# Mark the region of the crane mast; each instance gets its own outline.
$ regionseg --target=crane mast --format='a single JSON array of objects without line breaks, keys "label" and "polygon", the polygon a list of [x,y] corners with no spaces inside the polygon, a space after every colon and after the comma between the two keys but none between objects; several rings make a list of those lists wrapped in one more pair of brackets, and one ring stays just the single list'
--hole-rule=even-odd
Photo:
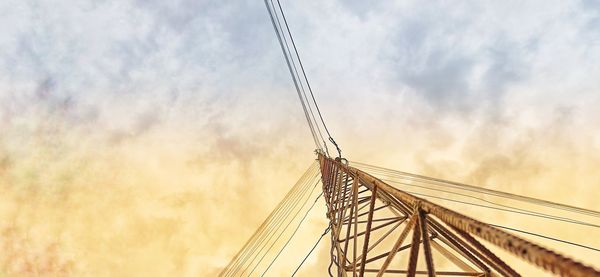
[{"label": "crane mast", "polygon": [[[600,276],[600,272],[592,268],[539,245],[487,224],[408,193],[399,190],[363,171],[348,165],[338,158],[332,159],[322,153],[318,153],[323,186],[323,193],[327,206],[327,216],[330,221],[333,251],[334,255],[332,259],[338,270],[338,276],[364,276],[368,273],[378,276],[385,274],[396,274],[438,276],[521,276],[518,272],[485,246],[481,241],[495,246],[539,268],[560,276]],[[454,270],[438,270],[436,262],[453,266]],[[418,269],[418,262],[421,257],[425,263],[425,268]],[[375,248],[387,250],[379,254],[373,254]]]}]

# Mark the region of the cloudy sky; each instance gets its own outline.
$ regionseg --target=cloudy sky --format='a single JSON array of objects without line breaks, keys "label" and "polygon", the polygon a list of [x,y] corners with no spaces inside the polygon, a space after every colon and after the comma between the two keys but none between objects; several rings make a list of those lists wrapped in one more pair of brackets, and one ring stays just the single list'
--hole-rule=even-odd
[{"label": "cloudy sky", "polygon": [[[0,250],[0,273],[21,275],[27,273],[115,276],[153,275],[160,276],[212,274],[219,272],[315,158],[310,135],[263,1],[143,0],[66,1],[5,0],[0,2],[0,161]],[[358,0],[282,1],[315,94],[329,127],[348,159],[429,175],[593,209],[600,210],[600,56],[600,4],[594,0],[526,1],[362,1]],[[299,236],[313,242],[327,224],[322,211],[315,211]],[[328,247],[323,243],[303,274],[322,274]],[[553,234],[600,247],[594,239],[572,230],[549,227]],[[297,253],[274,271],[285,276],[308,248],[300,244],[289,253]],[[573,256],[589,254],[566,248]]]}]

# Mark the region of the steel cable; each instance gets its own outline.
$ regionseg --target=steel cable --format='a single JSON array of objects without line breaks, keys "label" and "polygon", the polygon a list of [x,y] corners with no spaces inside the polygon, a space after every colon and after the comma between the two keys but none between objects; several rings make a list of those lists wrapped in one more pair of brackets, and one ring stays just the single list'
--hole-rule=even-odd
[{"label": "steel cable", "polygon": [[[285,26],[296,57],[298,61],[304,80],[306,83],[315,107],[319,116],[321,123],[325,130],[328,136],[329,141],[334,145],[338,153],[338,157],[342,158],[341,157],[341,150],[339,146],[332,136],[324,120],[321,112],[314,95],[312,88],[308,79],[302,62],[295,42],[287,21],[286,17],[279,0],[277,0],[277,3]],[[273,0],[270,0],[273,7],[274,8]],[[288,47],[288,51],[292,54]],[[318,128],[318,122],[314,122],[316,123]],[[308,104],[310,108],[310,103],[308,103]],[[277,13],[274,14],[277,16]]]},{"label": "steel cable", "polygon": [[430,177],[413,174],[395,170],[385,168],[357,162],[351,162],[358,167],[356,168],[361,168],[368,172],[384,176],[393,177],[411,180],[417,182],[449,187],[496,196],[529,203],[561,210],[573,212],[589,216],[600,218],[600,212],[583,208],[567,205],[525,196],[499,191],[463,184]]},{"label": "steel cable", "polygon": [[[283,217],[280,218],[272,231],[267,234],[266,238],[266,242],[260,248],[257,253],[247,265],[242,272],[242,276],[246,272],[262,252],[274,236],[278,233],[282,226],[289,216],[291,212],[296,208],[300,201],[304,196],[310,186],[310,182],[307,182],[307,185],[303,188],[302,192],[298,194],[286,211],[282,213]],[[253,266],[252,272],[258,266],[264,257],[264,254],[254,268]],[[265,252],[265,254],[269,251],[272,246]],[[314,178],[309,179],[314,181]]]},{"label": "steel cable", "polygon": [[221,274],[221,276],[235,275],[246,262],[259,253],[254,253],[265,243],[265,240],[279,223],[282,215],[287,213],[289,207],[299,193],[306,190],[309,186],[311,180],[315,178],[311,176],[318,176],[319,172],[319,168],[316,163],[313,163],[305,172],[297,182],[281,201],[275,209],[274,211],[257,230],[254,235],[242,249],[234,260],[230,261],[230,266],[226,267]]},{"label": "steel cable", "polygon": [[[310,198],[310,196],[316,187],[318,183],[318,179],[313,179],[311,183],[314,183],[314,185],[310,191],[308,195],[300,207],[301,208],[297,210],[289,221],[277,236],[275,239],[256,264],[252,270],[248,275],[250,275],[253,273],[276,243],[281,237],[294,220],[298,215],[302,209],[302,208],[307,202]],[[301,197],[304,198],[304,195]],[[317,177],[319,176],[314,176]],[[294,210],[293,208],[292,211]],[[290,213],[291,215],[291,210]],[[287,215],[286,218],[287,220]]]},{"label": "steel cable", "polygon": [[300,221],[291,235],[274,258],[273,259],[265,270],[260,276],[264,276],[268,271],[280,255],[290,242],[295,235],[299,229],[299,228],[315,205],[319,199],[323,194],[324,193],[320,193],[315,199],[311,206],[308,209]]},{"label": "steel cable", "polygon": [[454,202],[471,205],[503,211],[538,217],[548,219],[564,222],[582,225],[596,228],[600,228],[600,225],[595,224],[583,221],[566,218],[528,210],[509,206],[497,203],[490,201],[474,196],[450,191],[421,186],[387,179],[380,179],[394,184],[415,187],[441,192],[458,195],[475,199],[495,205],[500,206],[505,208],[494,207],[492,206],[483,205],[471,202],[468,202],[451,199],[435,196],[425,194],[406,190],[404,191],[414,194],[421,195],[425,195],[431,197]]},{"label": "steel cable", "polygon": [[[483,205],[475,203],[456,200],[433,195],[406,190],[402,190],[407,193],[417,195],[465,204],[504,211],[517,213],[549,219],[584,225],[596,228],[599,228],[600,226],[587,222],[572,220],[566,218],[519,209],[517,209],[522,211],[512,210],[517,208],[506,209]],[[539,237],[550,240],[598,252],[600,252],[600,249],[590,246],[541,234],[516,228],[487,223],[492,226],[526,234]],[[390,180],[382,179],[389,182],[402,185],[415,186],[421,188],[450,193],[471,197],[497,205],[503,205],[472,196],[433,188],[429,188],[411,184]],[[543,200],[539,200],[544,204],[538,204],[545,206],[545,204],[555,204],[550,206],[554,208],[556,204],[558,210],[564,206],[566,210],[577,213],[581,209],[583,214],[590,215],[585,209],[551,202]],[[385,172],[394,172],[394,170],[387,170],[386,168]],[[423,183],[429,183],[426,179]],[[536,201],[540,199],[530,198]],[[530,197],[525,197],[524,201]],[[533,201],[537,204],[541,202]],[[596,211],[588,210],[592,213]],[[444,181],[439,179],[436,181]],[[459,183],[451,183],[455,185]],[[486,193],[489,189],[485,189]],[[510,197],[506,198],[515,199]]]},{"label": "steel cable", "polygon": [[331,225],[329,225],[324,231],[308,253],[303,259],[299,265],[291,275],[292,277],[296,275],[299,270],[305,262],[315,249],[323,238],[331,229]]},{"label": "steel cable", "polygon": [[252,253],[255,249],[256,245],[259,244],[263,236],[264,230],[269,230],[275,218],[279,217],[279,212],[283,207],[287,206],[288,202],[303,182],[311,168],[309,168],[305,173],[280,202],[271,214],[255,232],[255,233],[242,249],[238,255],[234,258],[234,262],[224,270],[225,276],[227,276],[228,272],[232,271],[236,272],[241,263],[243,265],[247,258],[248,253]]},{"label": "steel cable", "polygon": [[289,204],[293,199],[298,192],[302,190],[302,187],[307,184],[306,180],[315,169],[315,164],[312,165],[299,180],[296,185],[292,188],[284,200],[285,202],[280,210],[282,212],[278,212],[267,225],[263,231],[261,235],[254,244],[248,250],[245,255],[238,264],[232,270],[234,274],[238,272],[240,267],[244,265],[246,262],[262,244],[264,240],[273,229],[273,226],[277,225],[279,219],[282,213],[283,215]]},{"label": "steel cable", "polygon": [[598,252],[600,252],[600,249],[584,245],[577,243],[548,236],[528,231],[518,229],[511,227],[486,223],[489,225],[495,227],[509,230],[534,236],[535,236],[550,240],[579,247],[591,250]]},{"label": "steel cable", "polygon": [[[305,103],[304,99],[302,98],[301,85],[300,79],[293,59],[291,56],[291,52],[288,45],[287,40],[283,32],[279,18],[275,10],[273,3],[269,4],[269,0],[264,0],[265,5],[269,14],[272,24],[274,28],[281,48],[294,84],[297,93],[300,101],[308,124],[314,141],[317,149],[323,149],[317,137],[314,126],[310,117],[309,112],[306,105],[310,103]],[[318,124],[316,127],[318,128]]]}]

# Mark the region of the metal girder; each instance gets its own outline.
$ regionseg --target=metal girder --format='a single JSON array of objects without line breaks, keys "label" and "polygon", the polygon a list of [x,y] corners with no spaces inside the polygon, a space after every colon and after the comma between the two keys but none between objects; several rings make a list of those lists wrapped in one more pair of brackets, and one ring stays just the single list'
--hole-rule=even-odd
[{"label": "metal girder", "polygon": [[[520,274],[477,240],[482,239],[542,269],[560,276],[600,276],[599,271],[534,243],[459,213],[397,189],[365,172],[343,163],[340,159],[334,160],[318,152],[323,178],[323,188],[332,228],[333,243],[337,253],[338,276],[346,276],[347,272],[355,276],[362,276],[367,273],[376,273],[378,277],[387,274],[395,274],[439,276],[520,276]],[[443,259],[458,269],[455,270],[437,269],[438,262],[434,262],[434,255],[436,260]],[[421,246],[426,268],[418,269],[418,262]],[[409,245],[402,245],[412,231],[412,240]],[[408,263],[398,262],[403,258]],[[368,207],[368,211],[360,211]]]}]

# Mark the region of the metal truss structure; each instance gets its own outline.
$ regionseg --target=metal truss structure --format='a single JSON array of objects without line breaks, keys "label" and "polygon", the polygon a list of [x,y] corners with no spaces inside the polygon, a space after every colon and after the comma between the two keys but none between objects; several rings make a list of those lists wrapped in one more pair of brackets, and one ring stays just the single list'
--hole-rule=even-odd
[{"label": "metal truss structure", "polygon": [[339,159],[332,159],[318,152],[321,171],[324,195],[327,206],[327,215],[330,221],[332,240],[332,258],[337,268],[337,276],[381,276],[385,274],[400,274],[408,276],[422,275],[433,276],[522,276],[514,269],[483,244],[482,240],[542,269],[560,276],[600,276],[599,271],[526,240],[492,226],[397,189],[363,171],[350,166]]}]

